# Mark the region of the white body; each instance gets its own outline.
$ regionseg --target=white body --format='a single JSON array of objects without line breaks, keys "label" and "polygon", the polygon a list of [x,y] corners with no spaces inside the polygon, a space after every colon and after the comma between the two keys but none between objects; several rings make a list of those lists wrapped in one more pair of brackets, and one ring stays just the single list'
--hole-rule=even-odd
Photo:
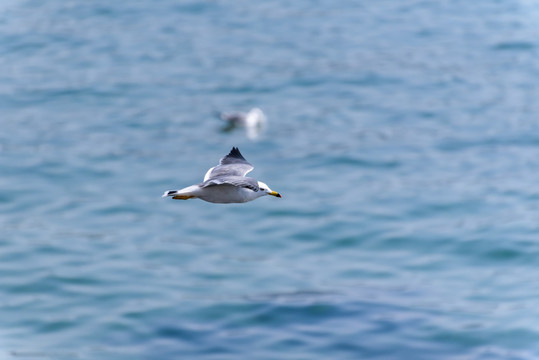
[{"label": "white body", "polygon": [[265,125],[266,119],[266,118],[264,114],[261,109],[257,108],[252,108],[247,114],[245,118],[245,121],[244,126],[248,127],[249,128],[261,127]]},{"label": "white body", "polygon": [[266,122],[266,118],[262,110],[258,108],[253,108],[255,109],[250,110],[245,119],[245,123],[246,133],[247,137],[252,140],[256,140],[259,136],[264,127]]},{"label": "white body", "polygon": [[177,196],[182,195],[189,196],[213,203],[242,203],[251,201],[257,198],[269,194],[265,191],[261,190],[257,192],[249,189],[226,184],[218,185],[202,188],[196,185],[193,185],[180,190],[173,194],[167,196]]},{"label": "white body", "polygon": [[264,183],[259,181],[260,191],[254,191],[247,188],[226,184],[210,186],[202,188],[198,185],[192,185],[177,191],[166,191],[163,196],[164,197],[170,196],[176,199],[181,199],[185,200],[191,198],[198,198],[205,201],[213,203],[242,203],[254,200],[262,196],[269,195],[276,196],[277,193],[273,191]]}]

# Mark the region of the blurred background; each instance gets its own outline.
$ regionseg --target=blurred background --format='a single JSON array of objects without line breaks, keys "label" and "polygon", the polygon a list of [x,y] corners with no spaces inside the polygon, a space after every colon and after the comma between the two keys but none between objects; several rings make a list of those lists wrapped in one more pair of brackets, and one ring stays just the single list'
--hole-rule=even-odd
[{"label": "blurred background", "polygon": [[[4,0],[0,6],[0,359],[460,359],[536,359],[539,355],[539,261],[539,100],[539,5],[532,0],[427,1],[413,0],[305,1],[140,0],[134,1]],[[176,201],[161,198],[162,192],[201,182],[204,172],[236,145],[256,169],[250,174],[284,195],[282,199],[267,197],[245,204],[219,205],[196,200]],[[224,133],[217,111],[245,111],[259,106],[267,116],[267,126],[257,139],[248,138],[244,129]]]}]

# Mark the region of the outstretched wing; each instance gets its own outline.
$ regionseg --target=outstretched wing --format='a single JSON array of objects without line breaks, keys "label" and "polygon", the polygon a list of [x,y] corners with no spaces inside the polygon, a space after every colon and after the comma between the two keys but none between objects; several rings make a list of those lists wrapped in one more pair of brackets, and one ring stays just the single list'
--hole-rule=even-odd
[{"label": "outstretched wing", "polygon": [[244,113],[238,112],[234,112],[236,113],[220,113],[219,116],[221,119],[227,122],[231,125],[240,125],[245,122],[246,114]]},{"label": "outstretched wing", "polygon": [[209,169],[205,175],[204,180],[205,181],[218,177],[222,177],[235,176],[243,177],[249,172],[253,170],[254,168],[241,154],[237,147],[233,147],[229,154],[224,157],[220,160],[220,164],[216,166]]},{"label": "outstretched wing", "polygon": [[212,186],[223,185],[231,185],[250,189],[256,192],[259,191],[258,181],[252,178],[241,176],[223,176],[221,177],[213,178],[204,182],[200,184],[200,188],[204,188]]}]

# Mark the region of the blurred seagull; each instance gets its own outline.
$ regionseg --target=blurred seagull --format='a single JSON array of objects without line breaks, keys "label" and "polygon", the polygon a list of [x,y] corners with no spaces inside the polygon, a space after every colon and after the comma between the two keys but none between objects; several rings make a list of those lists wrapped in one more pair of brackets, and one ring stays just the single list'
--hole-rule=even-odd
[{"label": "blurred seagull", "polygon": [[238,148],[233,147],[229,154],[222,158],[217,166],[210,168],[205,175],[203,182],[195,185],[192,185],[180,190],[173,190],[165,191],[163,197],[171,196],[174,199],[186,200],[193,198],[198,198],[205,201],[215,203],[241,203],[251,201],[261,196],[270,195],[281,198],[279,193],[271,190],[266,184],[249,177],[244,176],[255,168],[243,157]]},{"label": "blurred seagull", "polygon": [[229,131],[233,129],[238,127],[242,127],[246,128],[247,136],[251,139],[255,139],[259,134],[262,129],[265,125],[266,121],[266,117],[260,108],[253,108],[247,113],[240,112],[224,113],[220,113],[219,117],[226,122],[225,131]]}]

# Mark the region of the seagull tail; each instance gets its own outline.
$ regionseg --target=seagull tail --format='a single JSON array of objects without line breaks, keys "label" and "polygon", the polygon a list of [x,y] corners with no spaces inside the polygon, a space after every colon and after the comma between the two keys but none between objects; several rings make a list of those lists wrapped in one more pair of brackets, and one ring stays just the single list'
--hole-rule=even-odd
[{"label": "seagull tail", "polygon": [[190,186],[181,190],[171,190],[165,191],[162,197],[167,197],[171,196],[173,199],[188,200],[186,199],[196,198],[196,197],[192,192],[195,188],[194,186]]},{"label": "seagull tail", "polygon": [[166,190],[162,196],[163,197],[173,196],[179,191],[173,190],[168,190],[167,192]]}]

